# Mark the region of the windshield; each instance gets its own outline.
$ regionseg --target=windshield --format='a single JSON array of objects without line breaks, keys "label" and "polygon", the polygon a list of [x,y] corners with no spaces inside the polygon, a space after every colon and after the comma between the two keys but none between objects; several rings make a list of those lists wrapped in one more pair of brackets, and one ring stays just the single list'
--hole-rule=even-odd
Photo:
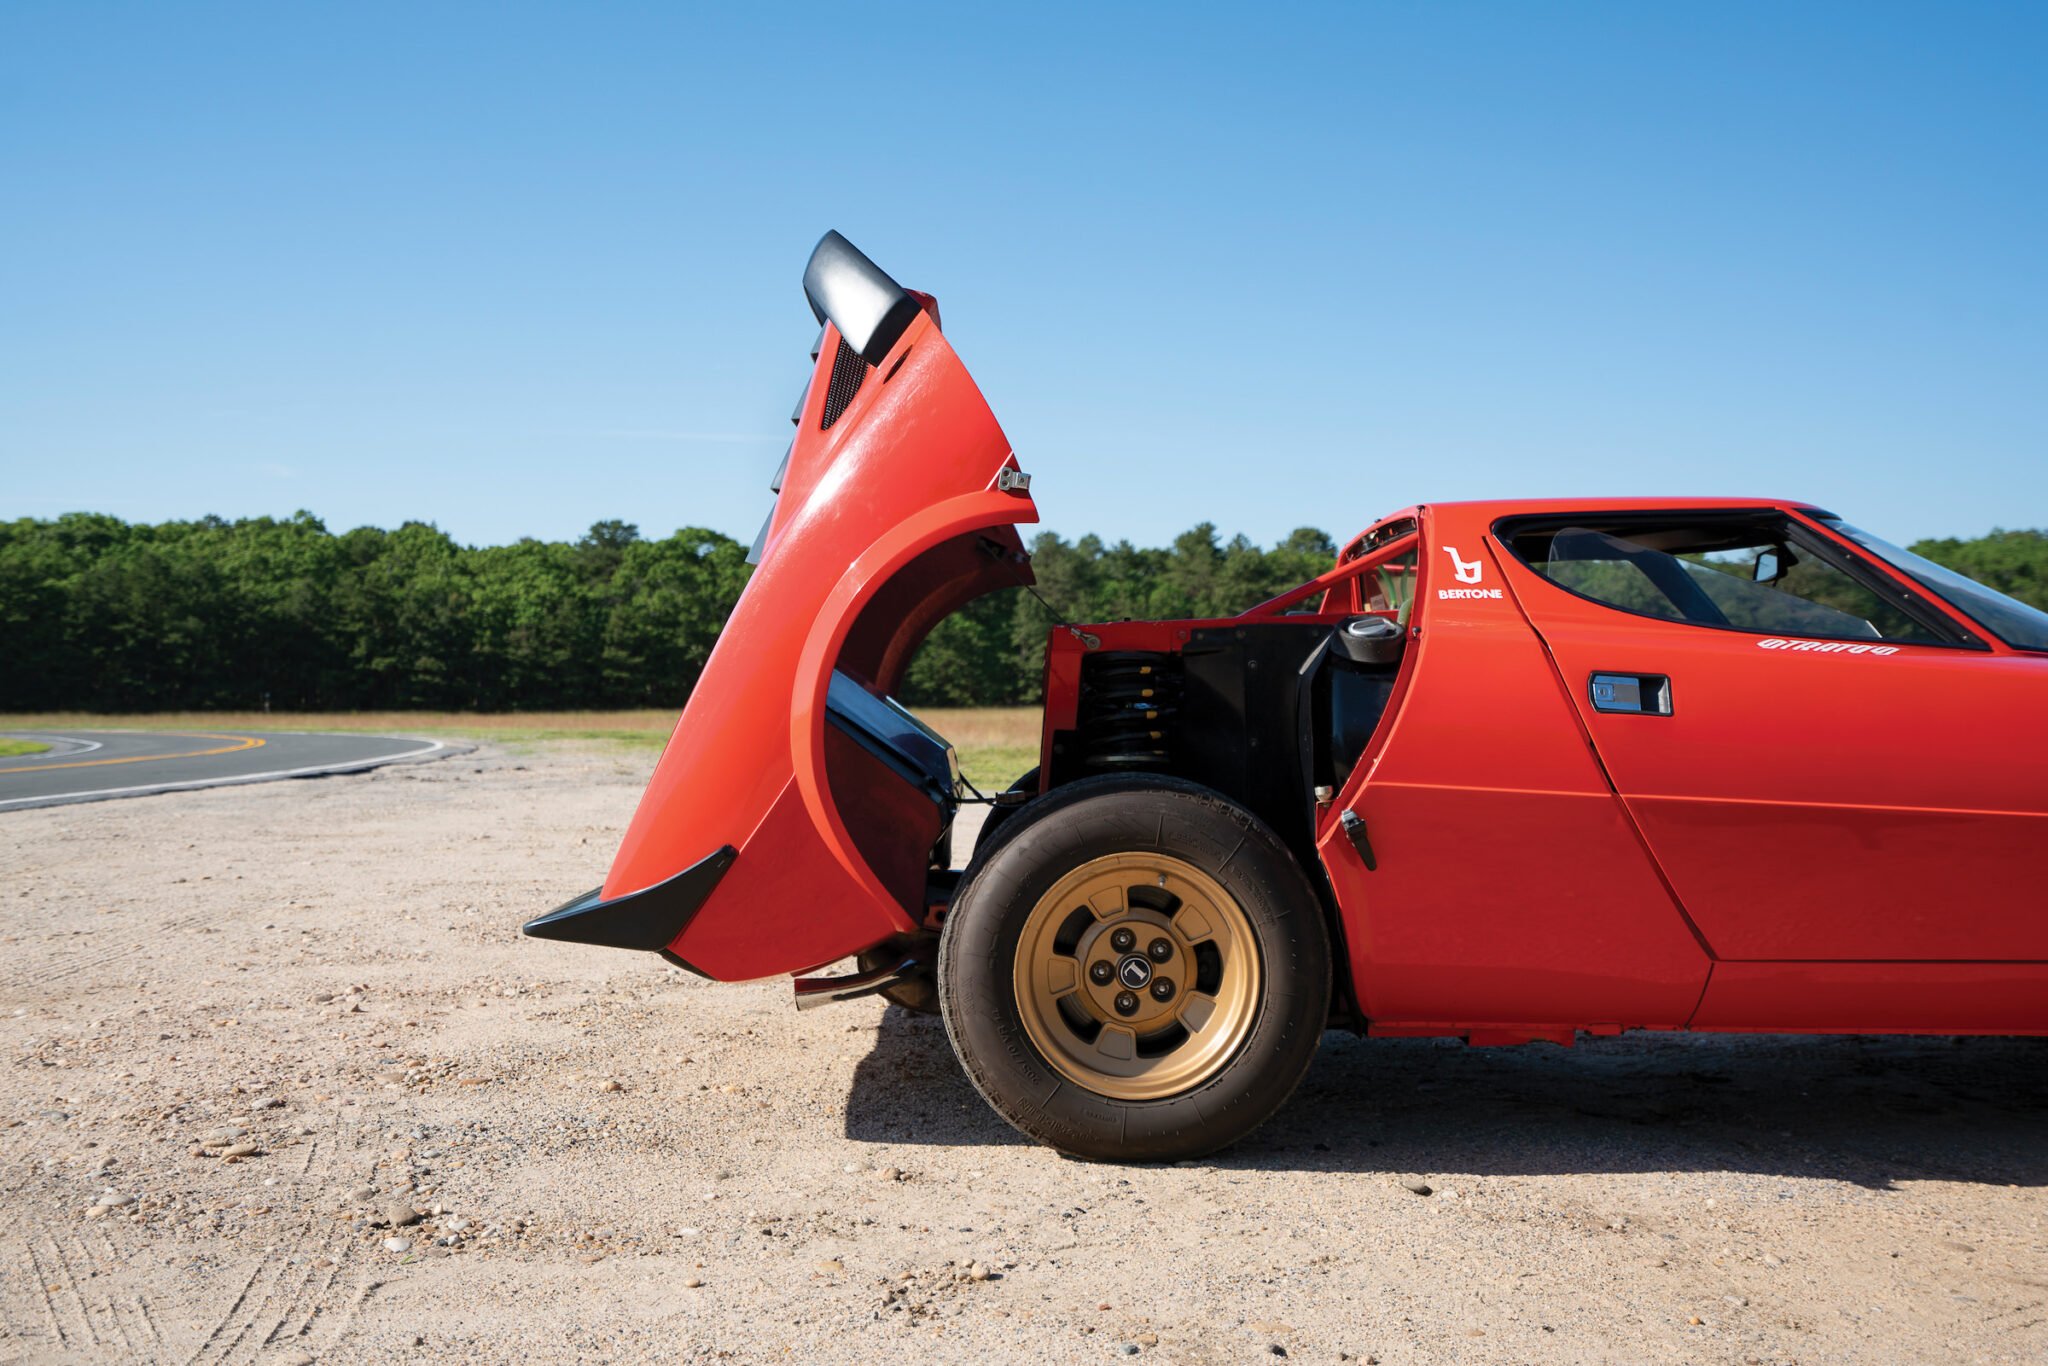
[{"label": "windshield", "polygon": [[2014,599],[1921,556],[1895,546],[1833,516],[1822,515],[1817,520],[1898,569],[1997,635],[2003,641],[2014,648],[2048,651],[2048,614]]}]

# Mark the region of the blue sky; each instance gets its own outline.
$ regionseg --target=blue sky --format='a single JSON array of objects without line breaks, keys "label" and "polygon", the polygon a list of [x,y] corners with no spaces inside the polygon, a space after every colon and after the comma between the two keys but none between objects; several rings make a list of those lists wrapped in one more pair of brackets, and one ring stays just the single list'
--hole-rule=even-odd
[{"label": "blue sky", "polygon": [[1340,535],[1413,501],[1511,495],[1749,493],[1811,498],[1897,539],[2048,521],[2048,6],[1446,3],[1317,7],[1103,6],[41,5],[14,0],[0,17],[0,517],[90,508],[137,519],[315,511],[333,528],[427,518],[468,542],[572,536],[600,517],[753,534],[813,332],[798,280],[810,244],[836,226],[905,283],[939,295],[949,332],[1015,442],[1050,528],[1160,542],[1203,518],[1267,542],[1308,523]]}]

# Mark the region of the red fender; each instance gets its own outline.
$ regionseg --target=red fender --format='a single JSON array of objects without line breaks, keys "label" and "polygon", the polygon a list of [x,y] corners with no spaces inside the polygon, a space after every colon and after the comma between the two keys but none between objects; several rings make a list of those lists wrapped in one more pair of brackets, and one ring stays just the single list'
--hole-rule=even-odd
[{"label": "red fender", "polygon": [[[896,850],[907,827],[871,805],[859,751],[828,742],[827,697],[836,669],[872,695],[887,693],[926,630],[958,605],[991,589],[1030,581],[1016,526],[1038,518],[994,414],[941,332],[929,303],[871,366],[828,323],[756,571],[730,617],[645,791],[602,889],[527,927],[549,937],[654,949],[709,977],[733,981],[789,972],[842,957],[921,923],[923,848]],[[920,874],[914,889],[877,871],[876,856]]]}]

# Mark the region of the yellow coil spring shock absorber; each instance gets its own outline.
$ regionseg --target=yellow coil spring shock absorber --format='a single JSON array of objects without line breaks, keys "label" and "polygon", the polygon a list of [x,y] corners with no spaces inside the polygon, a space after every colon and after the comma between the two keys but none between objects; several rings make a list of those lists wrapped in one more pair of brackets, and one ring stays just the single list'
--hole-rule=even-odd
[{"label": "yellow coil spring shock absorber", "polygon": [[1093,772],[1166,769],[1171,764],[1174,729],[1181,703],[1183,680],[1177,658],[1167,653],[1143,651],[1112,651],[1088,656],[1084,663],[1076,727],[1084,765]]}]

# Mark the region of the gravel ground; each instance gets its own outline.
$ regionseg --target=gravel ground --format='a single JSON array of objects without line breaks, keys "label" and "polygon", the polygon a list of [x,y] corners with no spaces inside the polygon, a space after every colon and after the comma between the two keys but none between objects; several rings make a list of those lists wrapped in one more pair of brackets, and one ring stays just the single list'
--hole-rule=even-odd
[{"label": "gravel ground", "polygon": [[0,1087],[0,1360],[173,1362],[1106,1360],[1383,1362],[2048,1361],[2048,1103],[2041,1094],[2048,1048],[2033,1042],[1642,1037],[1500,1050],[1330,1035],[1301,1096],[1253,1139],[1216,1161],[1162,1168],[1085,1166],[1022,1143],[973,1096],[934,1022],[866,1001],[796,1016],[786,982],[715,987],[637,955],[520,939],[521,920],[600,880],[651,759],[563,743],[361,775],[17,813],[0,818],[0,1021],[8,1063]]}]

